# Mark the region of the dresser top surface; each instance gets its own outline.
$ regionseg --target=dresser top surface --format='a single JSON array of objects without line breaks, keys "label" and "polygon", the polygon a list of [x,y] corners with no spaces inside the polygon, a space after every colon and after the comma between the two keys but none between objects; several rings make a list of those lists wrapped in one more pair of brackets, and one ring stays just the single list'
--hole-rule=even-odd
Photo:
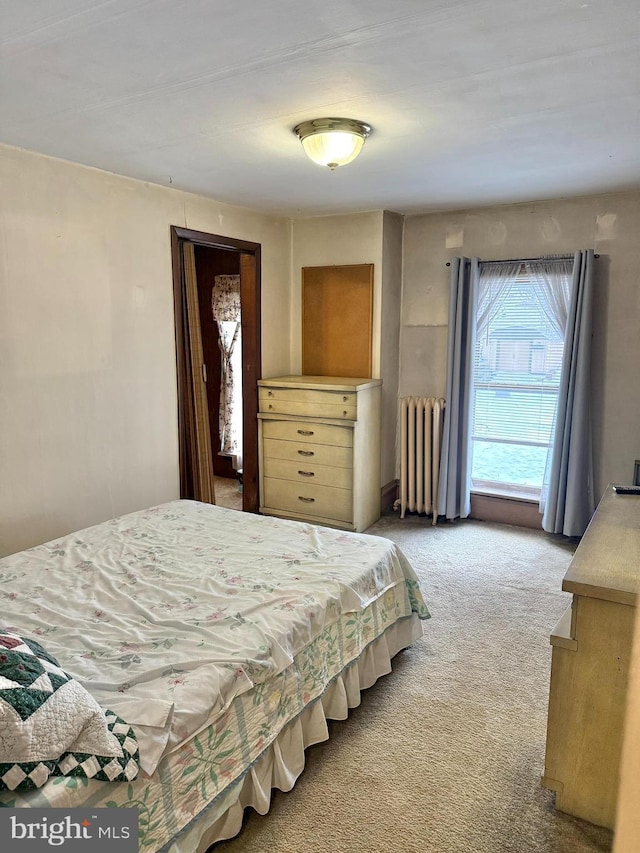
[{"label": "dresser top surface", "polygon": [[288,375],[258,380],[258,385],[265,387],[281,387],[285,388],[300,387],[315,390],[358,391],[368,388],[382,385],[381,379],[323,376],[299,375]]},{"label": "dresser top surface", "polygon": [[640,591],[640,495],[617,495],[609,484],[579,545],[562,584],[563,591],[635,606],[637,595]]}]

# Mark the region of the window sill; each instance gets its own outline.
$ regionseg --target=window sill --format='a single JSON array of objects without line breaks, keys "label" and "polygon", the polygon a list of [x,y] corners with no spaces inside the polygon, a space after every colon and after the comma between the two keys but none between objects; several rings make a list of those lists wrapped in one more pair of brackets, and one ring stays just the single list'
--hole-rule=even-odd
[{"label": "window sill", "polygon": [[471,488],[471,495],[477,495],[483,497],[495,498],[507,500],[525,502],[531,504],[538,505],[540,500],[539,496],[533,495],[531,493],[518,491],[517,489],[506,490],[502,489],[493,489],[486,487],[480,488]]}]

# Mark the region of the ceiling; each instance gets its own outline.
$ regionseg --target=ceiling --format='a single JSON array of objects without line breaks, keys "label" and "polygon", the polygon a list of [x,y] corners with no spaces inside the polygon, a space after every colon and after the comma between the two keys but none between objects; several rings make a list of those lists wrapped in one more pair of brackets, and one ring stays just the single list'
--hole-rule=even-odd
[{"label": "ceiling", "polygon": [[[275,0],[0,0],[0,141],[113,172],[210,196],[220,201],[291,216],[383,209],[411,213],[623,190],[640,187],[640,2],[633,0],[325,0],[321,3]],[[309,161],[291,128],[302,120],[328,116],[356,118],[372,125],[373,132],[356,162],[332,172]]]}]

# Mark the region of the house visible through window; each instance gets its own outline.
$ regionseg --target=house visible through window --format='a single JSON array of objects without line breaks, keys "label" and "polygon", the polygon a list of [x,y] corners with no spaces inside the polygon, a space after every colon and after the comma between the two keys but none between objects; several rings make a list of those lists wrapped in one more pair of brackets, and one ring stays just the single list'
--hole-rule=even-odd
[{"label": "house visible through window", "polygon": [[473,378],[474,404],[472,423],[472,489],[481,492],[539,498],[552,439],[557,407],[572,262],[565,259],[561,262],[546,261],[537,266],[527,263],[485,263],[481,267]]}]

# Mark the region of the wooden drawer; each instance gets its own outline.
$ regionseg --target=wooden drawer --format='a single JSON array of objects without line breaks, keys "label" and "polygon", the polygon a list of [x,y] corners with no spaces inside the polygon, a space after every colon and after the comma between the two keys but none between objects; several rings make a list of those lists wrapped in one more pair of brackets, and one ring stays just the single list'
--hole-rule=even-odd
[{"label": "wooden drawer", "polygon": [[356,406],[349,406],[345,404],[337,406],[330,406],[324,403],[317,404],[313,403],[270,401],[265,403],[261,403],[261,411],[272,414],[295,415],[336,419],[341,419],[356,420],[357,412]]},{"label": "wooden drawer", "polygon": [[264,464],[264,476],[292,481],[312,485],[325,485],[343,489],[352,489],[352,469],[343,467],[341,468],[325,465],[311,464],[307,461],[298,462],[276,459],[265,457]]},{"label": "wooden drawer", "polygon": [[262,419],[262,429],[263,439],[271,438],[289,441],[328,445],[351,448],[353,444],[353,428],[336,425],[324,424],[300,420],[278,420]]},{"label": "wooden drawer", "polygon": [[351,447],[336,446],[321,444],[317,444],[266,438],[263,441],[263,460],[275,459],[295,462],[298,466],[310,463],[317,465],[326,465],[343,468],[352,468],[353,451]]},{"label": "wooden drawer", "polygon": [[279,388],[259,387],[259,411],[271,413],[301,415],[313,417],[343,418],[355,420],[357,416],[357,396],[355,392],[324,391],[300,388]]},{"label": "wooden drawer", "polygon": [[342,489],[329,486],[293,482],[269,477],[265,477],[263,481],[264,485],[264,504],[266,508],[276,510],[280,512],[301,514],[345,522],[351,522],[353,518],[353,492],[349,489]]},{"label": "wooden drawer", "polygon": [[344,404],[356,406],[357,396],[356,391],[344,391],[322,390],[303,388],[259,387],[259,399],[261,404],[268,401],[291,402],[299,402],[321,404],[326,404],[331,406]]}]

